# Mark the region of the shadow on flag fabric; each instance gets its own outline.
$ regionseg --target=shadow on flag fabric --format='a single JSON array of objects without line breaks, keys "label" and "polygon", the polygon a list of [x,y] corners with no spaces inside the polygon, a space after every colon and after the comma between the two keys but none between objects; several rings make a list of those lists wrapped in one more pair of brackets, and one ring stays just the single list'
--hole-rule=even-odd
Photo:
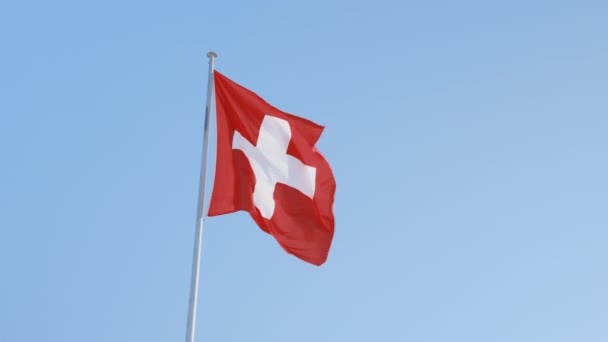
[{"label": "shadow on flag fabric", "polygon": [[329,164],[315,146],[323,131],[323,127],[306,119],[283,112],[269,104],[253,92],[237,84],[218,72],[214,71],[217,125],[217,145],[215,177],[208,216],[222,215],[242,210],[248,212],[262,230],[274,237],[284,250],[309,263],[320,265],[326,261],[334,234],[333,206],[336,183]]}]

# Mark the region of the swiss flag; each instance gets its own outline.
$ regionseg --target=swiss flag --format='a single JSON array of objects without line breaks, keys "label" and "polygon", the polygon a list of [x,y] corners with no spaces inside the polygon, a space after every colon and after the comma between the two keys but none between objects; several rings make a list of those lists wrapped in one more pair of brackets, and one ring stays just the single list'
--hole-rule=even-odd
[{"label": "swiss flag", "polygon": [[323,130],[322,126],[305,119],[284,112],[272,106],[254,93],[215,71],[214,76],[217,123],[217,155],[215,177],[208,216],[216,216],[242,210],[249,212],[260,228],[273,236],[286,251],[309,263],[320,265],[326,261],[334,233],[333,203],[336,184],[330,166],[315,146]]}]

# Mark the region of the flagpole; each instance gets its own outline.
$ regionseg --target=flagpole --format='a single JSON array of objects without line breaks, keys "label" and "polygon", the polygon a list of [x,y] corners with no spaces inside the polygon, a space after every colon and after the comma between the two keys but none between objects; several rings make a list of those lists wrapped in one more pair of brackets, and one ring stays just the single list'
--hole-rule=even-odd
[{"label": "flagpole", "polygon": [[186,336],[186,342],[195,342],[195,330],[197,309],[200,266],[204,216],[205,194],[205,190],[208,150],[209,127],[211,107],[211,103],[213,91],[213,73],[217,56],[216,52],[208,52],[207,56],[209,59],[209,69],[207,93],[207,101],[205,111],[204,131],[201,166],[199,180],[199,186],[195,235],[195,241],[193,257],[191,281],[188,316]]}]

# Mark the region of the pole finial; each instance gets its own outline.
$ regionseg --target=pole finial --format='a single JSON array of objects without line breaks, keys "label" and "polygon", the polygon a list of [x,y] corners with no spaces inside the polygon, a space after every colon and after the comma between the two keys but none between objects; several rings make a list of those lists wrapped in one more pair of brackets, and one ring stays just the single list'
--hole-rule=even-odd
[{"label": "pole finial", "polygon": [[218,57],[217,53],[216,53],[212,51],[211,51],[207,53],[207,57],[209,57],[211,59],[217,58]]}]

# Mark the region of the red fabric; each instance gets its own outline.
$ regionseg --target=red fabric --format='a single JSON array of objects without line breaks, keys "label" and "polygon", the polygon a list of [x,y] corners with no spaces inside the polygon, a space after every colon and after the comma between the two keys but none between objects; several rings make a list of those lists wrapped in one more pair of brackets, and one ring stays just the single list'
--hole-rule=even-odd
[{"label": "red fabric", "polygon": [[[284,112],[270,105],[254,93],[230,80],[216,70],[214,76],[216,100],[217,130],[217,148],[215,177],[208,215],[213,216],[231,213],[241,210],[248,212],[262,230],[272,235],[285,250],[303,260],[316,265],[321,265],[326,261],[334,233],[333,203],[336,184],[329,164],[314,146],[323,131],[323,127],[305,119]],[[253,202],[253,193],[256,182],[255,175],[247,157],[241,150],[231,148],[235,131],[237,131],[252,144],[256,144],[261,124],[266,114],[288,121],[291,132],[291,139],[286,153],[306,164],[316,168],[315,191],[312,199],[288,185],[277,183],[274,191],[275,209],[271,219],[263,218]]]}]

